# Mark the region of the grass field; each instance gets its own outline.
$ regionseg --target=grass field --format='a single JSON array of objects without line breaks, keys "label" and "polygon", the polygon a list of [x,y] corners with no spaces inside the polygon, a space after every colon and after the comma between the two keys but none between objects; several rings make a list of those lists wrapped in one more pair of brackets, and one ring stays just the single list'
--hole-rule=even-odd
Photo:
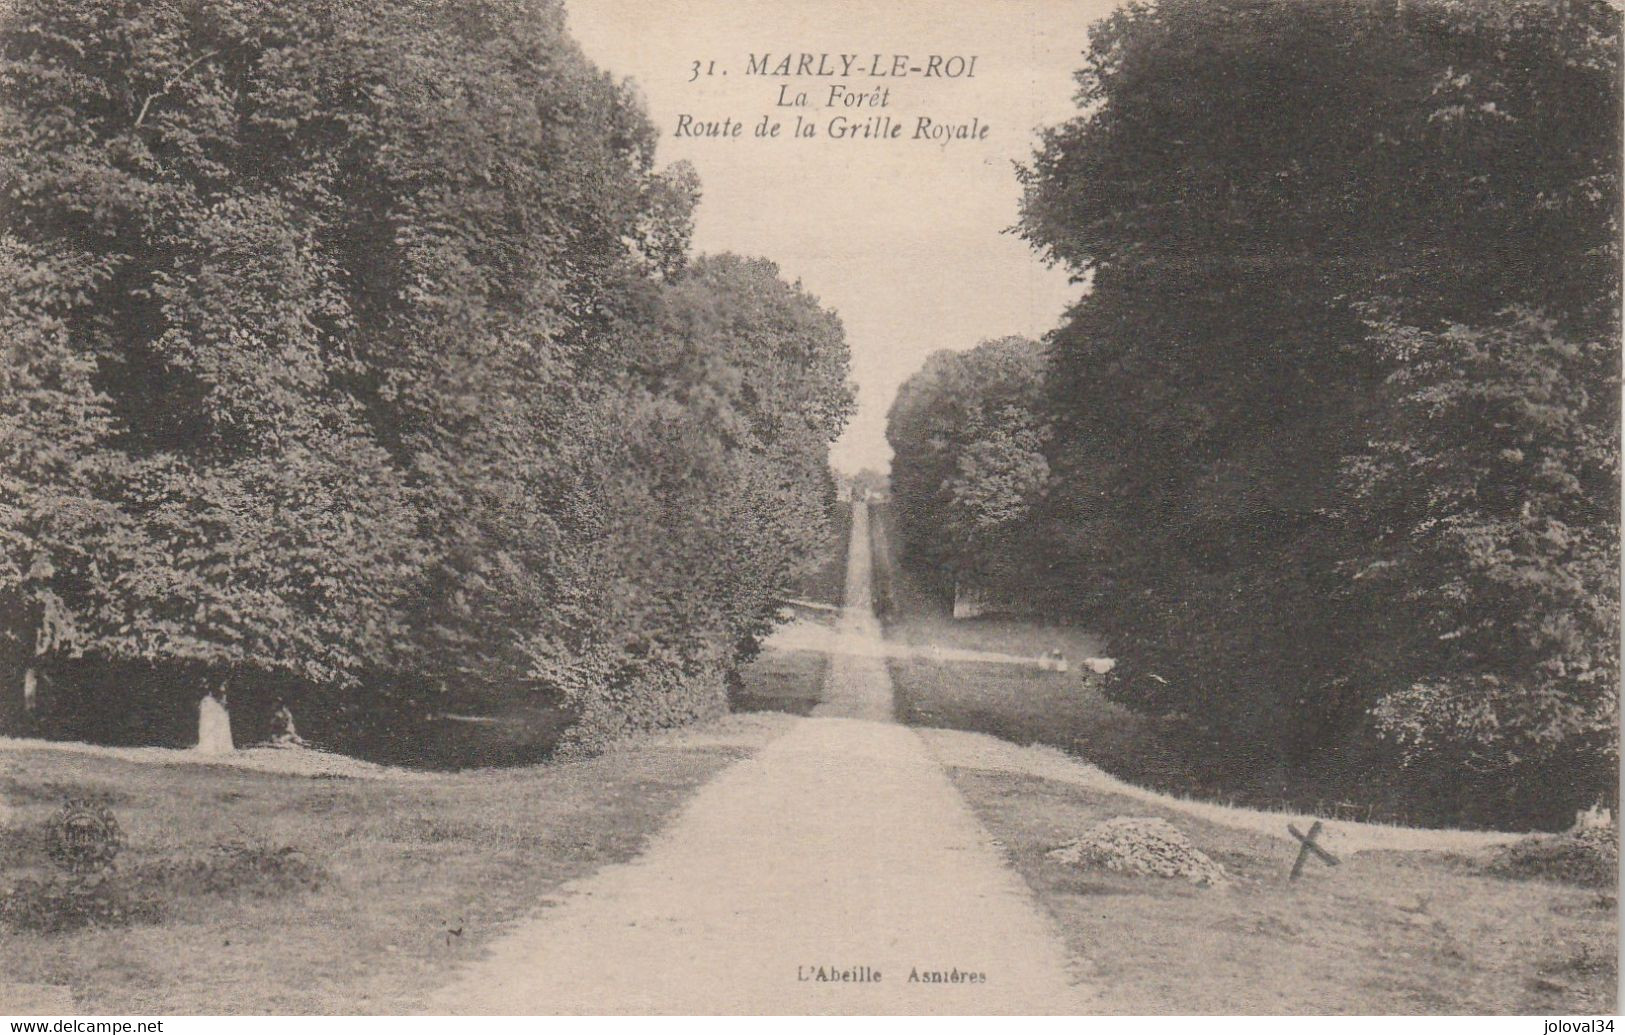
[{"label": "grass field", "polygon": [[407,1013],[455,968],[567,881],[632,857],[701,783],[782,731],[786,718],[736,715],[695,729],[641,738],[592,761],[507,770],[365,779],[315,779],[212,766],[143,764],[48,750],[0,751],[0,798],[9,812],[0,849],[0,890],[52,872],[42,845],[45,827],[67,797],[91,797],[109,805],[129,839],[112,883],[157,914],[156,921],[51,934],[7,929],[0,938],[0,984],[66,987],[79,1012],[123,1014]]},{"label": "grass field", "polygon": [[1323,815],[1407,825],[1434,826],[1464,822],[1448,800],[1435,800],[1436,789],[1406,787],[1378,762],[1345,758],[1323,767],[1291,768],[1261,750],[1248,755],[1241,746],[1221,744],[1192,724],[1137,713],[1106,698],[1100,678],[1077,664],[1080,658],[1111,653],[1111,646],[1086,629],[1025,620],[978,619],[953,620],[943,602],[929,597],[892,557],[889,515],[882,508],[874,525],[877,590],[888,640],[922,648],[947,647],[1035,657],[1057,648],[1072,662],[1070,673],[1041,672],[1035,667],[940,660],[922,651],[890,660],[900,722],[989,734],[1023,745],[1041,743],[1064,750],[1134,784],[1178,795],[1256,808],[1301,810]]},{"label": "grass field", "polygon": [[813,651],[768,649],[741,670],[739,682],[729,692],[730,708],[736,712],[779,712],[801,716],[808,715],[819,702],[828,665],[827,655]]},{"label": "grass field", "polygon": [[[912,725],[986,733],[1020,745],[1045,744],[1058,747],[1130,782],[1160,790],[1200,795],[1207,784],[1201,773],[1158,734],[1157,724],[1103,698],[1096,681],[1074,672],[1056,673],[1009,665],[943,662],[920,658],[892,658],[890,664],[899,721]],[[948,641],[959,647],[964,639]]]},{"label": "grass field", "polygon": [[[1336,869],[1314,863],[1302,881],[1287,883],[1294,848],[1281,840],[1210,823],[1142,801],[1022,774],[953,767],[949,775],[1050,913],[1101,995],[1100,1012],[1126,1014],[1603,1014],[1615,1010],[1617,979],[1617,902],[1613,891],[1487,876],[1468,858],[1425,852],[1365,852],[1345,857]],[[1204,889],[1174,880],[1073,867],[1048,858],[1046,852],[1103,819],[1120,815],[1164,817],[1241,881],[1232,889]]]}]

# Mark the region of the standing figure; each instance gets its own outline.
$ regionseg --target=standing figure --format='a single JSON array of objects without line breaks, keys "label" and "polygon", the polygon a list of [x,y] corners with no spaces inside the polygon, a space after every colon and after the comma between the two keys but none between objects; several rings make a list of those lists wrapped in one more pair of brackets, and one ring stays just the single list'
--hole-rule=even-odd
[{"label": "standing figure", "polygon": [[224,686],[218,691],[212,692],[204,696],[199,702],[197,751],[203,754],[218,755],[234,752],[229,713],[227,709]]}]

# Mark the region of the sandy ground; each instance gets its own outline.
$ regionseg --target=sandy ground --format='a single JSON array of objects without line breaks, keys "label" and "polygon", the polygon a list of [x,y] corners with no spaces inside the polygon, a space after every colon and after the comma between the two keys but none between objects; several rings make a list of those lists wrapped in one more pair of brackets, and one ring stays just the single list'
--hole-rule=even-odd
[{"label": "sandy ground", "polygon": [[[1089,991],[1076,981],[1061,940],[915,732],[891,722],[891,686],[878,650],[835,654],[823,704],[788,732],[710,783],[639,859],[574,884],[548,909],[512,932],[431,1001],[432,1012],[524,1014],[551,1013],[1072,1013],[1088,1010]],[[856,509],[841,632],[852,639],[880,637],[870,604],[867,514]],[[909,980],[942,974],[947,981]]]}]

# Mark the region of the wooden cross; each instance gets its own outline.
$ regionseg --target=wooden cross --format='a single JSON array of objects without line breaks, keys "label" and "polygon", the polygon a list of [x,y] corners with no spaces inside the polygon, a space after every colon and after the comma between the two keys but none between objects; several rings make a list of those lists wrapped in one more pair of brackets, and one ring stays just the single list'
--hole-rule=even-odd
[{"label": "wooden cross", "polygon": [[1340,860],[1314,842],[1322,829],[1322,823],[1317,819],[1311,826],[1307,835],[1300,832],[1294,824],[1288,824],[1288,829],[1291,835],[1300,842],[1300,849],[1290,875],[1290,880],[1298,880],[1311,852],[1329,866],[1337,866]]}]

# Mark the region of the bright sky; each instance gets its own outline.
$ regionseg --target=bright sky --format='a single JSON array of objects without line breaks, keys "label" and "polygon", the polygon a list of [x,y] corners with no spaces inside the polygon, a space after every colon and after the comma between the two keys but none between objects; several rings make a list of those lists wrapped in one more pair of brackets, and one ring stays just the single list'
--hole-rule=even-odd
[{"label": "bright sky", "polygon": [[[1030,157],[1037,127],[1061,121],[1073,113],[1071,73],[1080,65],[1088,25],[1114,8],[1113,0],[566,0],[573,34],[599,66],[638,82],[661,138],[659,162],[688,159],[700,174],[704,193],[696,223],[695,248],[765,256],[841,315],[852,351],[852,370],[859,389],[859,413],[833,453],[836,467],[848,471],[888,464],[884,417],[897,388],[934,350],[970,348],[982,339],[1010,334],[1042,335],[1081,292],[1061,269],[1046,269],[1021,239],[1002,232],[1017,220],[1019,192],[1011,163]],[[861,55],[852,68],[888,67],[896,55],[907,55],[905,67],[926,69],[931,55],[975,57],[974,78],[764,76],[747,74],[753,55],[770,54],[769,64],[801,54]],[[829,140],[825,129],[836,114],[861,124],[869,116],[889,116],[903,127],[901,140]],[[989,128],[985,139],[938,144],[912,138],[920,116],[951,124],[977,118]],[[683,114],[702,121],[731,117],[745,125],[739,139],[674,136]],[[831,83],[857,91],[891,90],[885,108],[825,108]],[[752,131],[764,114],[787,123],[778,139],[756,139]],[[776,107],[781,85],[808,94],[807,109]],[[817,140],[790,138],[797,111],[817,127]],[[696,60],[713,73],[690,80]]]}]

